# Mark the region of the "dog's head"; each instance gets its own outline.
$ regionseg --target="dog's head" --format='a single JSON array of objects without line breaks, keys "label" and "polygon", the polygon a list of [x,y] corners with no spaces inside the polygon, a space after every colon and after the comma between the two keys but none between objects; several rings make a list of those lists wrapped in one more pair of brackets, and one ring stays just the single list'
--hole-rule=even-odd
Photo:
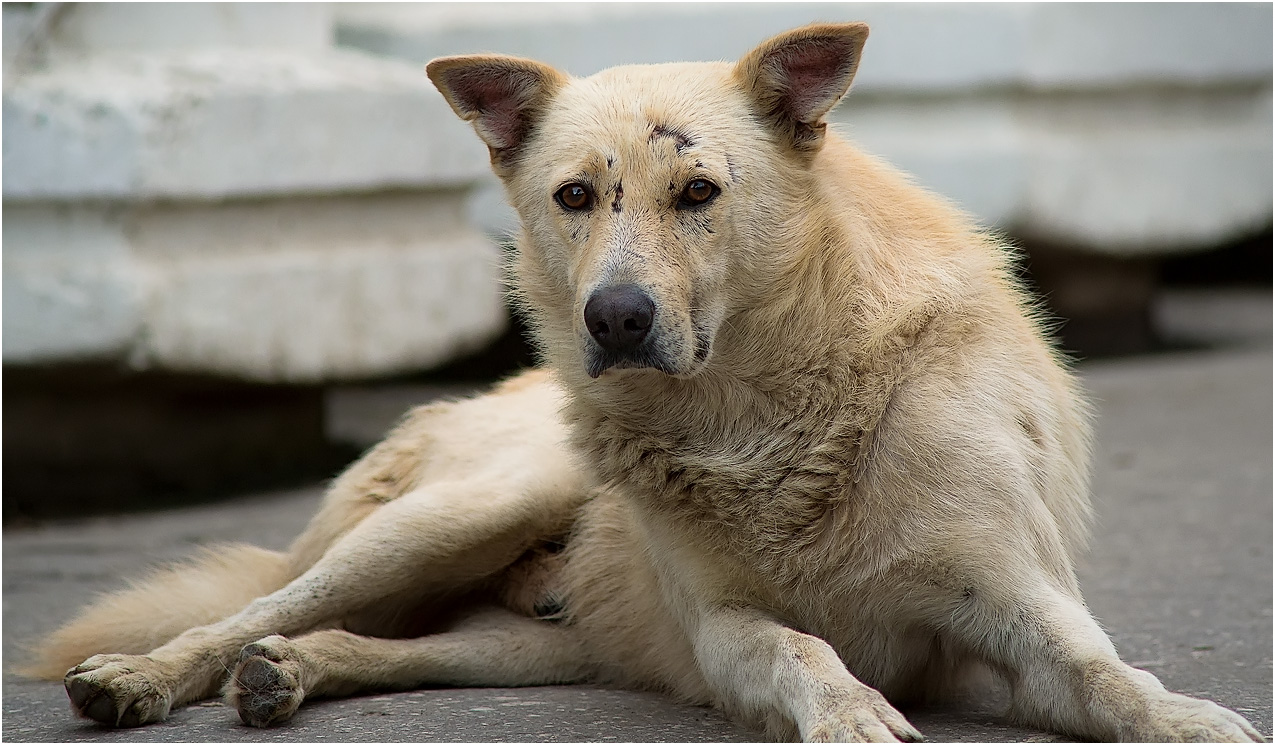
[{"label": "dog's head", "polygon": [[848,90],[868,31],[865,24],[823,24],[804,27],[768,40],[736,63],[688,63],[614,68],[583,79],[571,78],[544,64],[513,57],[489,55],[446,57],[430,62],[427,73],[460,117],[470,121],[490,149],[492,162],[522,220],[523,231],[513,273],[515,292],[530,311],[546,355],[558,368],[581,370],[594,379],[609,371],[650,370],[679,377],[694,376],[710,363],[723,321],[750,302],[772,270],[789,224],[810,192],[809,162],[823,141],[825,115]]}]

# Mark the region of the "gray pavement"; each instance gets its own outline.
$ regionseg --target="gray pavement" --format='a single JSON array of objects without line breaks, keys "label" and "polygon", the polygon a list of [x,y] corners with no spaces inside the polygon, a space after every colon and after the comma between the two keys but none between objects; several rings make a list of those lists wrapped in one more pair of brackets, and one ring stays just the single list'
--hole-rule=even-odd
[{"label": "gray pavement", "polygon": [[[1080,368],[1100,411],[1094,487],[1100,519],[1080,576],[1092,609],[1114,638],[1124,658],[1159,675],[1169,689],[1206,697],[1242,712],[1269,738],[1272,718],[1272,375],[1270,349],[1260,348],[1174,354],[1085,364]],[[291,723],[264,732],[239,725],[236,714],[216,701],[175,711],[167,722],[138,730],[112,731],[73,718],[60,684],[25,681],[8,670],[22,655],[23,643],[67,619],[91,594],[116,587],[154,563],[185,556],[199,543],[236,539],[281,549],[300,530],[319,499],[319,486],[178,511],[53,524],[3,533],[3,739],[11,741],[746,741],[757,737],[703,708],[678,705],[654,695],[583,686],[524,689],[432,690],[307,703]],[[1052,735],[1008,726],[999,719],[1003,691],[963,709],[909,711],[912,721],[933,741],[1051,741]]]}]

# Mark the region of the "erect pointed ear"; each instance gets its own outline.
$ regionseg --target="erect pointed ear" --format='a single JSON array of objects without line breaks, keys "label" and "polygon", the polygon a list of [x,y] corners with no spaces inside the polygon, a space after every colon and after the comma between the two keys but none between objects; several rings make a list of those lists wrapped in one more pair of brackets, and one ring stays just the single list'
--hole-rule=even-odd
[{"label": "erect pointed ear", "polygon": [[511,165],[513,158],[552,97],[567,82],[567,77],[553,68],[538,62],[504,55],[468,55],[436,58],[427,65],[427,74],[460,118],[472,122],[481,139],[489,146],[494,167],[498,170]]},{"label": "erect pointed ear", "polygon": [[746,55],[736,64],[734,75],[754,101],[759,111],[795,149],[814,150],[820,146],[826,125],[822,119],[846,93],[857,69],[862,49],[868,35],[868,26],[864,23],[813,24],[778,35],[764,42]]}]

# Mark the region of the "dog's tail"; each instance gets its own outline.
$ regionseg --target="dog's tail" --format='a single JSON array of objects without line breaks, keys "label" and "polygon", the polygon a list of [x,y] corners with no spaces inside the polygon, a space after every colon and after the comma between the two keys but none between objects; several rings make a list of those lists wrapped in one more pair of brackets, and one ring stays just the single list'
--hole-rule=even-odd
[{"label": "dog's tail", "polygon": [[29,662],[15,670],[29,677],[61,680],[69,668],[98,653],[145,654],[191,628],[222,620],[246,606],[251,600],[283,587],[294,575],[287,554],[242,544],[234,544],[207,548],[191,560],[157,570],[123,590],[98,598],[67,624],[33,646]]}]

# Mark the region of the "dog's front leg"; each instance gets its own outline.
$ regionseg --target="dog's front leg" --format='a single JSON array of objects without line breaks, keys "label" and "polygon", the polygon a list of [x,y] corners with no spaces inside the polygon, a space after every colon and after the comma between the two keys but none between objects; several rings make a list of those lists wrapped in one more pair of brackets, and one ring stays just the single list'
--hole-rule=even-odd
[{"label": "dog's front leg", "polygon": [[1264,741],[1259,733],[1240,715],[1211,702],[1169,692],[1154,675],[1121,662],[1111,642],[1080,602],[1053,587],[1045,577],[1019,584],[1020,592],[1011,604],[990,608],[973,607],[974,617],[965,617],[951,629],[995,666],[1005,672],[1012,685],[1015,718],[1027,724],[1107,741],[1178,742],[1182,741],[1231,742]]},{"label": "dog's front leg", "polygon": [[700,611],[693,634],[694,650],[702,673],[727,710],[748,719],[762,719],[773,723],[794,722],[802,741],[831,742],[918,741],[923,738],[881,694],[853,677],[830,645],[816,637],[796,631],[755,611],[720,606]]}]

